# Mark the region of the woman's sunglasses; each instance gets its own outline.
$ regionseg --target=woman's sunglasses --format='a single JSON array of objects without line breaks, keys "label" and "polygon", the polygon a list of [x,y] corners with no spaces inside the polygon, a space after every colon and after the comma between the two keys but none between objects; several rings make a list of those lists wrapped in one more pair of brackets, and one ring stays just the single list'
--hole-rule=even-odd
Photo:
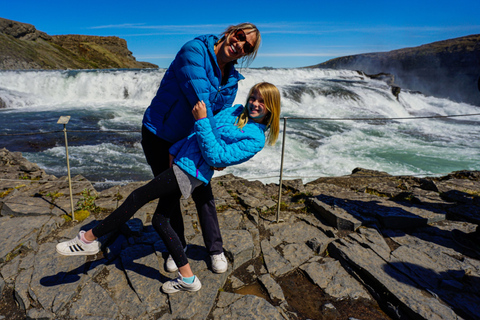
[{"label": "woman's sunglasses", "polygon": [[243,50],[245,54],[249,54],[253,52],[254,50],[254,46],[253,46],[246,40],[246,36],[245,32],[241,29],[237,29],[233,34],[235,38],[241,42],[244,42],[243,49]]}]

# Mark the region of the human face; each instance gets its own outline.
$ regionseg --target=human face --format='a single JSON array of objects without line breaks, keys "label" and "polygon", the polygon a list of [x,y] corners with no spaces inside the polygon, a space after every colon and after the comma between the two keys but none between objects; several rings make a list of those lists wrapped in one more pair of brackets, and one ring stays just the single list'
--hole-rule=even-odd
[{"label": "human face", "polygon": [[254,91],[249,98],[247,106],[249,117],[250,118],[254,121],[262,124],[269,112],[266,107],[263,98],[258,91]]},{"label": "human face", "polygon": [[247,37],[247,36],[244,30],[240,29],[238,29],[233,33],[233,37],[235,37],[239,42],[243,42],[244,43],[242,49],[244,53],[245,54],[249,54],[253,52],[255,44],[248,42]]},{"label": "human face", "polygon": [[235,60],[239,59],[248,54],[253,50],[255,44],[257,39],[256,33],[254,29],[239,29],[229,35],[227,34],[225,39],[216,49],[217,61],[221,64],[225,64]]}]

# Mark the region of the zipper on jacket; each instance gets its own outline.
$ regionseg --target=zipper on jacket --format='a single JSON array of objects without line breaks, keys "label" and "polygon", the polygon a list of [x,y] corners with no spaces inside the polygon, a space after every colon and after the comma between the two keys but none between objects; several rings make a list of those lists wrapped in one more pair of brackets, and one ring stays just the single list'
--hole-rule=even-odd
[{"label": "zipper on jacket", "polygon": [[218,89],[216,94],[214,98],[214,102],[216,102],[218,95],[220,92],[222,88],[222,86],[219,86],[219,89]]}]

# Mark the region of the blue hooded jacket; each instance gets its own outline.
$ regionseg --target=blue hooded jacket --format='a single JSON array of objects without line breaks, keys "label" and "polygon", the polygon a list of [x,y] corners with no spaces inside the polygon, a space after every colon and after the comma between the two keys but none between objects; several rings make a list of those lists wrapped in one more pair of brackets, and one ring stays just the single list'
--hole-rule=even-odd
[{"label": "blue hooded jacket", "polygon": [[184,138],[191,133],[195,120],[192,114],[193,106],[199,101],[203,100],[208,108],[215,114],[224,108],[231,107],[234,101],[238,87],[238,82],[245,78],[234,68],[233,63],[229,63],[226,68],[229,71],[225,74],[227,78],[225,84],[221,86],[222,80],[221,71],[217,62],[214,47],[219,38],[214,35],[202,35],[188,42],[183,46],[166,72],[162,80],[156,95],[144,114],[143,123],[152,133],[165,140],[174,143]]},{"label": "blue hooded jacket", "polygon": [[200,119],[195,122],[194,131],[186,138],[174,144],[169,150],[171,155],[175,156],[174,161],[178,166],[192,176],[202,181],[206,184],[210,181],[214,173],[212,167],[225,167],[245,162],[257,153],[262,150],[265,144],[265,134],[266,126],[250,120],[241,130],[235,125],[237,118],[243,110],[243,105],[235,105],[234,107],[223,110],[213,117],[209,112],[207,118]]}]

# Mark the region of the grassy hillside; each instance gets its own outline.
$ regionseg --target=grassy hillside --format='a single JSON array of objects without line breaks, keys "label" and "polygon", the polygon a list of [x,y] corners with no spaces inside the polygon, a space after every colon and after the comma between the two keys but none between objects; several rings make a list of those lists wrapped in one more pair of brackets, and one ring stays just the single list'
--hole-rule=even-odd
[{"label": "grassy hillside", "polygon": [[50,36],[40,31],[36,30],[34,26],[10,20],[0,18],[0,70],[47,69],[98,69],[121,68],[159,68],[151,63],[137,61],[127,47],[126,41],[117,37],[107,37],[72,35]]}]

